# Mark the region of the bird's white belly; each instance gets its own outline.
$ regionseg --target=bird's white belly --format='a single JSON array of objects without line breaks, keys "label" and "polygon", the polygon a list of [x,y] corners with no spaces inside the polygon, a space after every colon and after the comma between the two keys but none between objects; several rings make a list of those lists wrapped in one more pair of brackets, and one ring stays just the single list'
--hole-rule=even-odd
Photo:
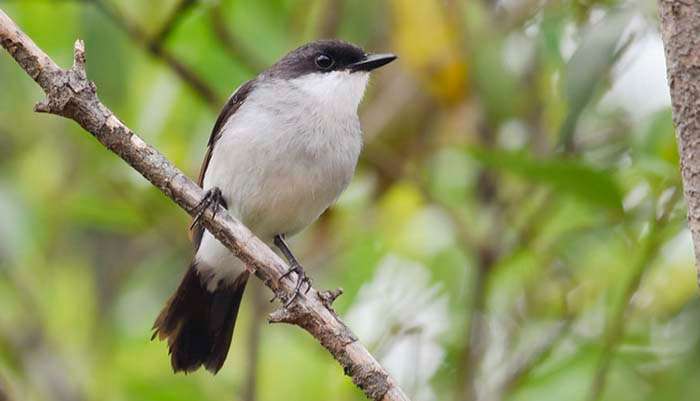
[{"label": "bird's white belly", "polygon": [[[256,165],[257,172],[230,177],[233,184],[222,191],[231,212],[264,241],[271,241],[276,234],[294,235],[310,224],[333,203],[349,183],[356,163],[347,163],[340,165],[328,154],[313,160],[302,160],[300,155],[286,155],[270,160],[260,153],[252,163]],[[213,186],[218,185],[212,181]]]},{"label": "bird's white belly", "polygon": [[[362,145],[360,128],[356,115],[327,125],[320,119],[305,119],[314,123],[310,126],[299,126],[293,123],[300,116],[271,115],[266,124],[247,125],[246,121],[261,121],[260,118],[246,118],[245,110],[240,110],[225,127],[224,133],[216,143],[203,183],[204,190],[217,186],[221,191],[230,213],[239,219],[261,239],[269,244],[273,241],[274,236],[280,234],[292,235],[300,231],[317,219],[338,197],[347,186],[353,174]],[[234,279],[244,268],[228,250],[207,232],[203,237],[196,258],[207,272],[224,280]]]},{"label": "bird's white belly", "polygon": [[271,241],[276,234],[295,234],[310,224],[335,201],[348,184],[353,174],[361,146],[360,133],[356,132],[331,140],[315,141],[312,137],[308,143],[297,140],[292,145],[289,136],[296,137],[310,136],[309,132],[294,134],[264,134],[266,138],[258,138],[243,143],[245,135],[234,133],[228,139],[225,135],[216,146],[204,183],[204,188],[219,187],[227,203],[230,212],[238,218],[258,236],[265,241]]}]

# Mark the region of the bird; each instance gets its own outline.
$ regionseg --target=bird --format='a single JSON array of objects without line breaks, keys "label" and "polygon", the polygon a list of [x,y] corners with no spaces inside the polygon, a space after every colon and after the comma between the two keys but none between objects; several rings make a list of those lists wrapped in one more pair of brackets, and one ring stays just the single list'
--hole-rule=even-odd
[{"label": "bird", "polygon": [[195,254],[179,285],[158,316],[153,326],[153,339],[167,340],[173,371],[189,373],[203,367],[215,375],[222,367],[230,347],[237,316],[249,275],[244,264],[202,226],[201,211],[214,204],[221,205],[263,241],[283,255],[290,265],[286,276],[296,272],[296,292],[283,306],[288,306],[305,284],[310,288],[310,280],[286,243],[287,239],[307,227],[335,202],[348,185],[354,173],[363,144],[358,108],[368,83],[370,72],[395,60],[397,56],[390,53],[367,53],[359,46],[337,39],[323,39],[305,44],[291,51],[270,67],[237,88],[224,105],[213,127],[197,182],[206,191],[190,228]]}]

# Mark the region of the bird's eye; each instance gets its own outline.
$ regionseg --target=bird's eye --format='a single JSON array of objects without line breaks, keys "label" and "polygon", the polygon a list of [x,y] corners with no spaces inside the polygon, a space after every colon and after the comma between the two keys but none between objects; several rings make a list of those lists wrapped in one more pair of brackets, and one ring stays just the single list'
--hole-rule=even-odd
[{"label": "bird's eye", "polygon": [[315,60],[316,65],[320,68],[325,70],[331,68],[334,64],[334,60],[330,57],[326,55],[322,54],[318,56],[317,56]]}]

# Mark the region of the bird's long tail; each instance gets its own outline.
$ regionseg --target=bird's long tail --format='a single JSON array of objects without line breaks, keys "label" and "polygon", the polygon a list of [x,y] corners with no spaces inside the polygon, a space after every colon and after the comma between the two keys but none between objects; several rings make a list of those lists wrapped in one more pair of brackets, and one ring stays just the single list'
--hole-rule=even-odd
[{"label": "bird's long tail", "polygon": [[208,291],[197,270],[194,261],[188,269],[175,293],[171,297],[155,321],[153,339],[157,337],[162,340],[167,338],[173,371],[192,372],[202,365],[214,374],[220,370],[226,358],[230,346],[237,315],[249,274],[245,271],[230,285],[221,284],[214,292]]}]

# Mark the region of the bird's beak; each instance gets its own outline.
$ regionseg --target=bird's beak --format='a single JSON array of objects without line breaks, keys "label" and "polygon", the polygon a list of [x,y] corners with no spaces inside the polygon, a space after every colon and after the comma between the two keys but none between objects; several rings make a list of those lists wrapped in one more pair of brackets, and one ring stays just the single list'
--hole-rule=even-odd
[{"label": "bird's beak", "polygon": [[383,66],[395,60],[397,56],[388,52],[383,54],[369,54],[362,60],[358,62],[352,64],[347,67],[352,71],[370,71]]}]

